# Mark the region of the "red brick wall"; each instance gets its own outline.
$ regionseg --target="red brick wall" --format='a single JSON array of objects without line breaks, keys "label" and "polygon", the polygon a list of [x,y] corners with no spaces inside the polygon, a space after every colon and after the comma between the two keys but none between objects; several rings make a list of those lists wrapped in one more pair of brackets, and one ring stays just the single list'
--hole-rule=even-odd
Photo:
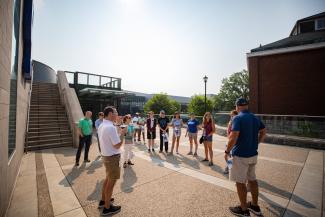
[{"label": "red brick wall", "polygon": [[250,108],[253,112],[262,114],[313,115],[320,115],[325,116],[325,48],[318,49],[265,56],[248,57],[248,61],[250,96]]}]

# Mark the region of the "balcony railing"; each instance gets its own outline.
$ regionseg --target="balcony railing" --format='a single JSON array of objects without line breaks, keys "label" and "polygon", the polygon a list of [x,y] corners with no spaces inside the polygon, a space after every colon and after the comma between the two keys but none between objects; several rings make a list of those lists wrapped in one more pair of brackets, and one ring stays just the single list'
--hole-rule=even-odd
[{"label": "balcony railing", "polygon": [[66,76],[68,81],[70,85],[75,86],[83,86],[94,87],[121,90],[121,78],[119,78],[108,76],[94,74],[82,72],[73,72],[65,71]]}]

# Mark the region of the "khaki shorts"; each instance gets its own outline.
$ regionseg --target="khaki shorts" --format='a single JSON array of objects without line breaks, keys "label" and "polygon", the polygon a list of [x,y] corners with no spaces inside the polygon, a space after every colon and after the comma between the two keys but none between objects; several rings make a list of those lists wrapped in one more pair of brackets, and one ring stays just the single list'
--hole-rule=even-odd
[{"label": "khaki shorts", "polygon": [[110,180],[115,180],[120,179],[120,155],[115,155],[111,156],[102,156],[103,162],[105,166],[106,170],[106,177]]},{"label": "khaki shorts", "polygon": [[242,183],[246,183],[247,180],[252,181],[256,180],[255,167],[257,163],[257,155],[252,157],[246,158],[235,156],[233,158],[233,163],[232,167],[230,171],[230,180],[235,182]]},{"label": "khaki shorts", "polygon": [[188,134],[189,138],[193,138],[193,140],[196,136],[197,138],[197,133],[191,133],[189,132]]}]

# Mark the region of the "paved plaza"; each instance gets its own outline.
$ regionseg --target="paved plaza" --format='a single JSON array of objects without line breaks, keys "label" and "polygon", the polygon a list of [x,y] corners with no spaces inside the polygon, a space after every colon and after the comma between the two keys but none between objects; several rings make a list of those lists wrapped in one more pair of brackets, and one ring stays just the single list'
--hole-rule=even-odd
[{"label": "paved plaza", "polygon": [[[115,204],[122,206],[122,211],[115,216],[163,216],[187,216],[232,216],[227,207],[239,204],[234,182],[229,182],[228,175],[222,174],[225,166],[223,151],[227,140],[225,137],[214,135],[213,147],[214,151],[214,166],[210,167],[206,162],[200,162],[203,158],[203,145],[199,145],[198,157],[188,156],[189,146],[188,138],[181,137],[180,155],[168,156],[164,153],[158,153],[159,139],[156,140],[156,153],[150,155],[143,143],[136,143],[133,149],[135,153],[134,166],[122,169],[121,178],[117,183],[113,193]],[[24,216],[28,217],[47,216],[74,217],[93,217],[100,216],[100,211],[97,207],[103,181],[105,177],[105,169],[99,156],[96,138],[94,137],[90,152],[91,163],[81,164],[78,168],[74,167],[76,148],[60,148],[27,153],[23,158],[19,175],[8,212],[8,217]],[[324,151],[314,150],[261,143],[259,147],[259,156],[257,168],[257,173],[260,189],[260,205],[264,216],[302,216],[321,217],[323,212],[324,182]]]}]

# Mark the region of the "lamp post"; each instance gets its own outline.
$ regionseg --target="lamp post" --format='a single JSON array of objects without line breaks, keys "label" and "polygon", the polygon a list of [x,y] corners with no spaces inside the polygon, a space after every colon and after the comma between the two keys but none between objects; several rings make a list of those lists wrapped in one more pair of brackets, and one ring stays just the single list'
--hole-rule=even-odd
[{"label": "lamp post", "polygon": [[207,111],[206,98],[206,86],[208,78],[205,74],[205,76],[203,78],[205,85],[205,113]]}]

